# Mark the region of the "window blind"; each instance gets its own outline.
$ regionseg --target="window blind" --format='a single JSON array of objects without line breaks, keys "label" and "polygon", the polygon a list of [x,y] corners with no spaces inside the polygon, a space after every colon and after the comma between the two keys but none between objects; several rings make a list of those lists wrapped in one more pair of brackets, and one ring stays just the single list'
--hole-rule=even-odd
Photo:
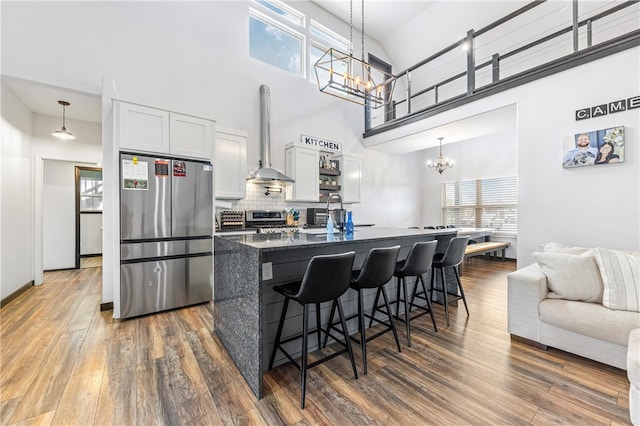
[{"label": "window blind", "polygon": [[508,176],[506,177],[496,177],[443,183],[442,190],[442,223],[446,225],[453,225],[460,227],[493,228],[498,233],[517,234],[517,176]]}]

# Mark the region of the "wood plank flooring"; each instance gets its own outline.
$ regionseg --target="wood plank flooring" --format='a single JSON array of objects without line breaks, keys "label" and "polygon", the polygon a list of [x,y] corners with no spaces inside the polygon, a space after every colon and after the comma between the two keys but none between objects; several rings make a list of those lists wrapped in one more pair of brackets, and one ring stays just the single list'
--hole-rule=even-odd
[{"label": "wood plank flooring", "polygon": [[353,379],[348,358],[341,356],[309,371],[306,408],[299,409],[299,372],[289,363],[265,373],[265,398],[257,402],[213,332],[212,305],[206,304],[125,321],[112,320],[112,311],[99,312],[101,267],[45,273],[45,284],[30,289],[1,309],[0,346],[0,425],[295,425],[312,424],[357,425],[492,424],[548,424],[629,425],[627,372],[556,350],[543,351],[511,340],[506,330],[506,274],[516,268],[513,262],[497,262],[475,258],[465,265],[463,280],[471,314],[468,318],[463,308],[452,308],[450,328],[445,327],[443,307],[435,306],[439,332],[433,332],[428,315],[412,322],[412,348],[407,348],[403,327],[398,327],[403,351],[398,354],[390,332],[368,344],[369,375],[363,376],[359,348],[354,347],[360,378]]}]

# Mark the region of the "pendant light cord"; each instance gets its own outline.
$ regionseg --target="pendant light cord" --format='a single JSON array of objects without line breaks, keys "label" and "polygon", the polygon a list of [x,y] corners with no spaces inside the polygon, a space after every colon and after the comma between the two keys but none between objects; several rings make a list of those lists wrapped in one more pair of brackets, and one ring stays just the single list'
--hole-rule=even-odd
[{"label": "pendant light cord", "polygon": [[364,63],[364,34],[365,30],[364,11],[364,0],[361,0],[362,10],[362,15],[361,34],[361,42],[362,54],[361,58]]},{"label": "pendant light cord", "polygon": [[350,56],[353,56],[353,0],[350,0],[350,47],[349,45],[350,52]]}]

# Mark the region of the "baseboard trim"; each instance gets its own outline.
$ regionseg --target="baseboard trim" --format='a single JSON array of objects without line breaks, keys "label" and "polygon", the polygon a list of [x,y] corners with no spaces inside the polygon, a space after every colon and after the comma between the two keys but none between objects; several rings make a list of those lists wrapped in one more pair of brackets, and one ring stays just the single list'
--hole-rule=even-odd
[{"label": "baseboard trim", "polygon": [[526,344],[535,348],[543,350],[548,350],[548,346],[532,340],[511,334],[511,340],[514,341]]},{"label": "baseboard trim", "polygon": [[0,308],[4,307],[5,306],[12,301],[18,297],[34,285],[34,281],[32,280],[11,294],[4,298],[0,301]]},{"label": "baseboard trim", "polygon": [[100,306],[100,311],[112,310],[113,308],[113,302],[108,302],[106,303],[101,303]]}]

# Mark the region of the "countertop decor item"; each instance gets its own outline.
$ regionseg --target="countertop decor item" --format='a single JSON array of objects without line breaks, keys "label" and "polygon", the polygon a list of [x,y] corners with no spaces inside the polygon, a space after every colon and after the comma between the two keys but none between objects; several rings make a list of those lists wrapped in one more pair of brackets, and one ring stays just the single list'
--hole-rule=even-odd
[{"label": "countertop decor item", "polygon": [[350,50],[348,54],[330,47],[314,65],[317,80],[320,91],[361,105],[368,105],[372,108],[378,108],[390,102],[393,94],[396,78],[393,74],[379,69],[366,62],[364,58],[364,0],[361,0],[362,6],[361,44],[362,48],[362,55],[360,60],[353,56],[353,1],[350,1]]},{"label": "countertop decor item", "polygon": [[453,161],[451,161],[447,158],[443,158],[442,153],[442,143],[443,137],[439,137],[438,140],[439,140],[440,148],[439,155],[435,162],[431,164],[431,161],[428,161],[427,164],[429,168],[434,168],[440,175],[448,168],[452,168],[454,165]]},{"label": "countertop decor item", "polygon": [[59,100],[58,102],[63,108],[63,120],[61,129],[53,132],[52,135],[63,140],[71,140],[75,139],[75,136],[65,128],[66,116],[65,111],[66,107],[70,105],[68,101]]}]

